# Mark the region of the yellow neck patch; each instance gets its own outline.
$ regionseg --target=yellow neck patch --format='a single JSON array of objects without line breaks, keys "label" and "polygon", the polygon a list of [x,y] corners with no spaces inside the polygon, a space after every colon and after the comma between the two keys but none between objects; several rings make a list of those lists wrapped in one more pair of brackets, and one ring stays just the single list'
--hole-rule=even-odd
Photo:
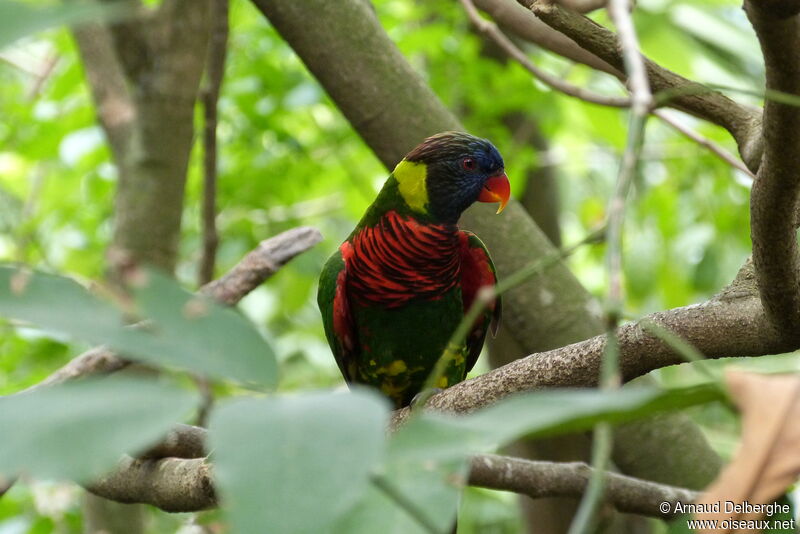
[{"label": "yellow neck patch", "polygon": [[423,213],[428,213],[425,207],[428,202],[428,195],[426,185],[426,164],[419,162],[411,162],[404,159],[394,169],[393,174],[399,185],[399,192],[409,207],[413,210]]}]

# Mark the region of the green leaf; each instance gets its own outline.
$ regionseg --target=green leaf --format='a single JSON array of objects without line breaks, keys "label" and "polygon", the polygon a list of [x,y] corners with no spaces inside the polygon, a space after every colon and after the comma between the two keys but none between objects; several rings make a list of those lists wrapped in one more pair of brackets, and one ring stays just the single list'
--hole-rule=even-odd
[{"label": "green leaf", "polygon": [[0,5],[0,48],[1,48],[26,35],[57,26],[75,24],[112,16],[118,16],[129,10],[130,6],[120,2],[110,5],[105,5],[93,2],[89,3],[72,3],[68,5],[37,6],[12,0],[4,0]]},{"label": "green leaf", "polygon": [[383,399],[368,391],[355,391],[350,394],[325,393],[235,401],[214,412],[210,424],[210,442],[213,449],[219,488],[236,532],[318,532],[354,504],[366,492],[370,473],[383,456],[388,407]]},{"label": "green leaf", "polygon": [[0,266],[0,314],[10,318],[31,322],[45,329],[70,335],[92,343],[106,345],[130,357],[161,365],[174,365],[218,378],[229,378],[245,383],[273,386],[277,380],[277,365],[272,349],[244,317],[209,300],[187,292],[171,279],[154,271],[147,271],[144,283],[134,290],[134,305],[139,316],[149,321],[144,328],[126,327],[124,315],[114,306],[93,296],[75,281],[64,277]]},{"label": "green leaf", "polygon": [[[155,356],[158,360],[189,368],[217,377],[234,379],[240,382],[273,387],[277,384],[278,368],[273,350],[244,316],[229,308],[225,308],[210,300],[188,292],[171,279],[155,271],[149,271],[145,284],[134,291],[135,302],[141,315],[154,323],[156,328],[146,328],[152,341],[147,353],[142,353],[143,357]],[[124,334],[141,332],[127,329]],[[137,335],[136,344],[141,336]]]},{"label": "green leaf", "polygon": [[[689,388],[666,390],[646,387],[633,387],[610,392],[589,389],[548,391],[516,396],[473,414],[457,417],[428,411],[414,418],[396,432],[389,443],[389,453],[384,467],[387,479],[395,489],[410,500],[411,506],[439,531],[447,532],[455,514],[460,486],[464,481],[467,455],[494,449],[524,435],[539,437],[590,429],[599,421],[623,422],[648,416],[655,412],[678,409],[723,398],[723,394],[715,383]],[[427,532],[406,508],[374,488],[346,515],[333,531],[337,533],[363,532],[404,533]]]},{"label": "green leaf", "polygon": [[0,399],[0,426],[3,436],[0,442],[0,473],[8,475],[23,473],[45,478],[61,478],[84,481],[101,474],[114,466],[122,454],[139,452],[165,434],[174,423],[179,422],[187,416],[195,403],[195,398],[190,392],[157,382],[116,377],[106,377],[96,380],[86,380],[58,385]]},{"label": "green leaf", "polygon": [[522,436],[549,436],[591,429],[598,422],[622,423],[646,417],[660,411],[677,410],[690,406],[724,399],[724,393],[715,383],[684,388],[666,390],[650,387],[632,387],[614,391],[603,391],[591,389],[545,391],[515,396],[473,414],[457,417],[434,413],[424,413],[401,428],[390,441],[390,451],[395,455],[412,458],[446,458],[494,449]]}]

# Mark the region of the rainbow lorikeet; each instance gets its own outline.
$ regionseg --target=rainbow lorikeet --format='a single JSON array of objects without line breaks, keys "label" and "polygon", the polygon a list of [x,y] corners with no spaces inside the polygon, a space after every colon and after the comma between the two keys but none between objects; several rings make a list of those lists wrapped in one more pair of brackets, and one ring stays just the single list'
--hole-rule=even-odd
[{"label": "rainbow lorikeet", "polygon": [[[378,388],[398,407],[408,405],[420,390],[481,287],[496,284],[495,269],[486,247],[476,235],[458,228],[457,223],[463,211],[475,201],[500,203],[499,214],[508,202],[510,189],[501,155],[490,142],[465,133],[445,132],[428,138],[410,152],[394,169],[376,198],[351,234],[325,264],[320,279],[318,299],[327,338],[341,372],[349,383],[362,383]],[[495,333],[502,307],[498,297],[475,323],[462,346],[455,349],[447,369],[436,386],[447,387],[463,380],[478,358],[490,323]]]}]

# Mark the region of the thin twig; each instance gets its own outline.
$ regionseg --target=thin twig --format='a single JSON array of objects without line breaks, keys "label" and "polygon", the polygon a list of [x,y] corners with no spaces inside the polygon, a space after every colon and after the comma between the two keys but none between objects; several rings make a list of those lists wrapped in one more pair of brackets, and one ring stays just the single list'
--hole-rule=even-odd
[{"label": "thin twig", "polygon": [[725,162],[743,173],[754,180],[755,176],[740,159],[735,156],[716,143],[698,133],[682,124],[667,113],[661,110],[653,110],[652,114],[677,131],[698,144],[706,148],[716,155]]},{"label": "thin twig", "polygon": [[[201,211],[202,247],[198,270],[198,285],[202,286],[210,282],[214,276],[219,235],[216,223],[216,205],[218,170],[218,142],[217,137],[218,115],[218,105],[224,73],[227,53],[229,30],[229,0],[213,0],[211,8],[212,27],[209,38],[206,66],[206,84],[201,94],[204,113],[203,143],[204,147],[203,172],[203,194]],[[204,425],[214,403],[213,389],[207,377],[199,375],[194,378],[201,396],[201,402],[196,419],[197,424]]]},{"label": "thin twig", "polygon": [[420,509],[414,501],[410,499],[398,488],[397,488],[384,476],[377,474],[371,477],[372,484],[394,502],[419,524],[423,529],[432,534],[442,534],[437,526],[427,516],[424,510]]},{"label": "thin twig", "polygon": [[[653,100],[645,66],[629,11],[630,5],[629,0],[610,0],[608,10],[617,28],[631,95],[631,106],[627,144],[619,170],[615,190],[608,209],[607,265],[609,284],[607,310],[607,341],[601,364],[599,385],[601,389],[614,389],[620,387],[621,379],[619,367],[619,340],[617,336],[617,329],[623,306],[622,275],[622,234],[627,196],[635,176],[644,136],[645,125]],[[583,534],[593,531],[597,512],[603,497],[612,448],[612,430],[606,422],[595,426],[592,455],[592,465],[595,470],[569,530],[570,534]]]},{"label": "thin twig", "polygon": [[579,45],[562,33],[552,28],[529,13],[527,9],[514,0],[473,0],[479,10],[489,15],[504,31],[557,55],[599,71],[607,73],[618,78],[624,78],[623,73]]},{"label": "thin twig", "polygon": [[216,223],[216,201],[218,161],[217,133],[218,113],[218,104],[224,72],[227,50],[227,44],[229,31],[228,18],[229,4],[228,0],[214,0],[212,7],[212,15],[213,27],[210,35],[207,66],[206,86],[202,93],[205,123],[203,132],[204,158],[203,200],[201,214],[201,222],[203,238],[203,244],[198,273],[198,285],[204,285],[213,279],[216,255],[219,239]]},{"label": "thin twig", "polygon": [[33,101],[39,96],[47,81],[51,76],[54,71],[56,66],[60,60],[60,56],[53,54],[45,60],[43,67],[40,72],[36,76],[34,82],[28,92],[27,97],[28,101]]},{"label": "thin twig", "polygon": [[460,0],[471,22],[477,30],[485,34],[510,56],[543,83],[551,88],[570,96],[592,103],[612,107],[628,107],[631,103],[629,98],[602,95],[574,85],[539,68],[531,62],[527,55],[514,44],[494,23],[483,18],[479,13],[472,0]]}]

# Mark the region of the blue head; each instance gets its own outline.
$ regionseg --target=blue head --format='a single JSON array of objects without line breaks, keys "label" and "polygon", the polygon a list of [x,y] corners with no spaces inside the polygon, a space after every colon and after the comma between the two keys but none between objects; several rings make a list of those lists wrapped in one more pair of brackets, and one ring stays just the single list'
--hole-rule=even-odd
[{"label": "blue head", "polygon": [[[424,165],[424,185],[426,194],[424,210],[437,221],[448,223],[455,223],[466,208],[476,201],[489,202],[500,202],[500,212],[508,200],[510,193],[510,188],[504,169],[504,162],[499,152],[489,141],[461,132],[443,132],[428,138],[409,153],[404,160],[418,168],[420,164]],[[402,168],[399,164],[395,174]]]}]

